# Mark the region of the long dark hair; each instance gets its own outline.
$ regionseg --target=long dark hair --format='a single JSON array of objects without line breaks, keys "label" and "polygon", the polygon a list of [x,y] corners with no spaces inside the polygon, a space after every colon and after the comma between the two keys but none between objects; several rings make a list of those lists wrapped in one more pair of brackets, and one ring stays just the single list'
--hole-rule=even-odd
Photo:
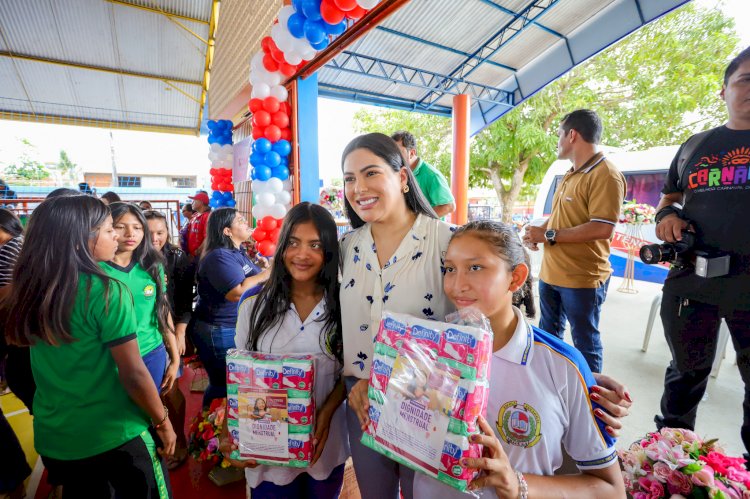
[{"label": "long dark hair", "polygon": [[224,228],[230,228],[238,212],[235,208],[223,207],[212,211],[207,221],[206,236],[202,246],[201,258],[205,257],[208,253],[215,249],[221,248],[234,249],[236,248],[235,244],[231,237],[224,234]]},{"label": "long dark hair", "polygon": [[[408,209],[417,214],[423,214],[432,218],[439,218],[432,208],[419,187],[413,174],[396,143],[391,137],[381,133],[370,133],[356,137],[347,145],[342,154],[341,166],[343,171],[345,159],[349,154],[358,149],[366,149],[380,158],[397,173],[405,169],[407,177],[408,192],[403,194]],[[344,196],[345,213],[352,227],[356,229],[365,224],[353,209],[348,200]]]},{"label": "long dark hair", "polygon": [[276,256],[273,260],[271,274],[252,306],[247,349],[257,351],[259,340],[264,333],[269,332],[280,323],[291,306],[291,290],[292,278],[284,263],[284,254],[289,246],[292,233],[298,224],[312,222],[317,229],[324,254],[324,261],[317,282],[322,287],[326,305],[326,313],[315,321],[324,323],[319,340],[322,350],[342,362],[342,347],[341,316],[338,297],[339,293],[338,275],[340,262],[336,223],[330,213],[319,205],[303,202],[292,207],[285,217],[277,244]]},{"label": "long dark hair", "polygon": [[529,273],[525,282],[513,295],[513,305],[519,308],[522,304],[528,318],[533,318],[536,313],[533,292],[533,281],[529,254],[523,246],[514,226],[490,220],[477,220],[460,227],[452,234],[451,240],[466,235],[475,235],[489,244],[500,258],[508,262],[512,270],[522,262],[528,267]]},{"label": "long dark hair", "polygon": [[8,234],[13,238],[17,237],[23,234],[23,227],[18,217],[11,211],[4,208],[0,208],[0,229]]},{"label": "long dark hair", "polygon": [[153,210],[144,210],[143,214],[146,221],[153,220],[160,220],[164,221],[168,236],[164,246],[161,251],[164,254],[175,249],[175,245],[171,244],[171,235],[170,231],[169,224],[166,214],[160,211],[151,209]]},{"label": "long dark hair", "polygon": [[25,242],[18,257],[14,270],[12,290],[7,303],[7,315],[6,332],[10,343],[22,346],[30,346],[38,341],[52,345],[74,342],[70,327],[70,317],[78,290],[80,273],[96,276],[104,282],[105,290],[104,300],[108,302],[111,280],[99,267],[92,254],[89,243],[98,238],[100,228],[110,213],[109,208],[98,199],[85,195],[52,197],[41,203],[33,212],[28,225]]},{"label": "long dark hair", "polygon": [[162,253],[153,247],[147,222],[142,210],[135,205],[123,202],[115,202],[110,204],[114,225],[126,214],[134,215],[142,226],[144,235],[143,240],[133,252],[132,259],[140,265],[150,276],[156,284],[156,296],[155,309],[159,330],[163,336],[172,331],[169,322],[170,309],[168,304],[166,287],[160,271],[166,272],[166,262]]}]

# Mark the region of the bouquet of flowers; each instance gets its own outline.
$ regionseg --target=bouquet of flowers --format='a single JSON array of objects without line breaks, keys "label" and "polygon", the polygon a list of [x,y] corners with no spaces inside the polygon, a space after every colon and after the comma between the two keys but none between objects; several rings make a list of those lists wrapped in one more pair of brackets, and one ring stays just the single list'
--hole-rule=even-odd
[{"label": "bouquet of flowers", "polygon": [[623,469],[623,476],[627,490],[634,499],[690,498],[750,499],[750,473],[744,468],[745,459],[726,455],[715,439],[704,441],[692,431],[682,429],[664,428],[657,432],[651,433],[639,441],[634,442],[629,449],[619,451]]},{"label": "bouquet of flowers", "polygon": [[193,419],[190,426],[188,440],[188,452],[198,461],[209,461],[214,464],[219,464],[223,468],[227,468],[232,465],[225,459],[219,448],[219,440],[223,423],[225,418],[225,410],[226,399],[214,399],[208,411],[204,411]]},{"label": "bouquet of flowers", "polygon": [[343,192],[340,188],[332,187],[327,187],[321,190],[319,200],[319,204],[328,210],[338,218],[343,212]]},{"label": "bouquet of flowers", "polygon": [[620,223],[631,224],[641,223],[644,224],[651,224],[655,222],[656,209],[652,206],[644,203],[636,203],[634,200],[623,205],[622,213],[620,219]]}]

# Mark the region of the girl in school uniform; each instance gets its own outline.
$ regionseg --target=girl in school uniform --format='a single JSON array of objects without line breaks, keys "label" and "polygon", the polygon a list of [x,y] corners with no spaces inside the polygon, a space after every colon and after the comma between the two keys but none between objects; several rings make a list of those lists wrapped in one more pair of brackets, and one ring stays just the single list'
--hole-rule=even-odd
[{"label": "girl in school uniform", "polygon": [[260,292],[243,300],[240,305],[235,341],[238,348],[269,353],[315,354],[315,370],[314,393],[318,409],[313,443],[315,450],[312,467],[301,469],[257,465],[253,460],[235,463],[246,468],[246,480],[253,499],[317,498],[326,499],[338,497],[343,482],[344,464],[349,455],[344,407],[345,392],[341,371],[341,353],[342,349],[338,283],[339,256],[335,221],[323,207],[305,202],[292,207],[284,220],[269,280]]},{"label": "girl in school uniform", "polygon": [[[112,260],[119,245],[108,207],[95,197],[80,195],[48,199],[37,207],[31,217],[24,246],[19,255],[8,305],[7,336],[11,343],[30,347],[32,368],[36,386],[33,403],[35,447],[49,473],[55,475],[63,487],[63,497],[111,497],[113,489],[116,497],[171,498],[168,473],[161,457],[173,454],[176,438],[153,381],[141,357],[136,336],[137,328],[133,300],[127,287],[103,272],[98,262]],[[152,429],[161,441],[159,450],[149,429],[149,418]]]},{"label": "girl in school uniform", "polygon": [[103,270],[111,277],[118,280],[127,286],[133,296],[137,322],[137,331],[139,348],[145,364],[151,374],[158,389],[165,392],[171,389],[177,377],[180,359],[167,297],[164,258],[153,246],[147,222],[141,209],[129,203],[115,202],[110,205],[115,230],[118,234],[118,249],[113,259],[101,265]]},{"label": "girl in school uniform", "polygon": [[[530,325],[514,302],[523,305],[529,318],[535,314],[528,257],[514,228],[498,222],[476,221],[460,228],[454,233],[445,256],[444,292],[457,308],[475,307],[487,317],[494,335],[493,352],[491,359],[487,419],[479,417],[480,433],[471,437],[472,441],[484,445],[484,458],[465,458],[461,464],[483,472],[471,485],[482,497],[519,498],[537,497],[618,498],[626,495],[613,438],[597,418],[602,409],[596,402],[599,394],[588,392],[596,383],[581,353],[554,336]],[[461,493],[420,472],[414,481],[414,496],[435,499],[466,497]],[[563,461],[563,450],[575,461],[580,474],[555,476]]]}]

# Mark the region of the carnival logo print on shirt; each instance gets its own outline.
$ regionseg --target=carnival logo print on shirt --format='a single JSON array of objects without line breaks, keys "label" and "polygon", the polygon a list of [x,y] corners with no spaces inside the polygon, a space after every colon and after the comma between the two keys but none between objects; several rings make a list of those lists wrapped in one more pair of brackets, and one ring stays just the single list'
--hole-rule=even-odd
[{"label": "carnival logo print on shirt", "polygon": [[509,444],[524,448],[530,448],[537,444],[541,437],[541,420],[539,414],[533,407],[528,404],[520,404],[515,400],[506,403],[499,409],[496,425],[498,431],[502,439]]},{"label": "carnival logo print on shirt", "polygon": [[151,284],[147,284],[143,289],[143,291],[144,297],[149,298],[153,297],[155,292],[155,287]]},{"label": "carnival logo print on shirt", "polygon": [[750,182],[748,182],[748,169],[750,165],[750,147],[739,147],[726,152],[702,156],[693,168],[688,176],[688,187],[695,192],[700,192],[718,189],[722,190],[750,188]]}]

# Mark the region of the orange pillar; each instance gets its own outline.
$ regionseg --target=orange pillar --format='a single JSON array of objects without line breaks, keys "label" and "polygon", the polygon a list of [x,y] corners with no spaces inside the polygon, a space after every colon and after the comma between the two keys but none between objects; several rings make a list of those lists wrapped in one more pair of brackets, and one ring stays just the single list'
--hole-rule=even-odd
[{"label": "orange pillar", "polygon": [[469,161],[470,155],[469,143],[470,135],[469,131],[471,100],[469,95],[463,94],[454,96],[452,117],[453,143],[451,169],[451,186],[456,205],[456,209],[452,216],[452,222],[458,225],[464,225],[468,220]]}]

